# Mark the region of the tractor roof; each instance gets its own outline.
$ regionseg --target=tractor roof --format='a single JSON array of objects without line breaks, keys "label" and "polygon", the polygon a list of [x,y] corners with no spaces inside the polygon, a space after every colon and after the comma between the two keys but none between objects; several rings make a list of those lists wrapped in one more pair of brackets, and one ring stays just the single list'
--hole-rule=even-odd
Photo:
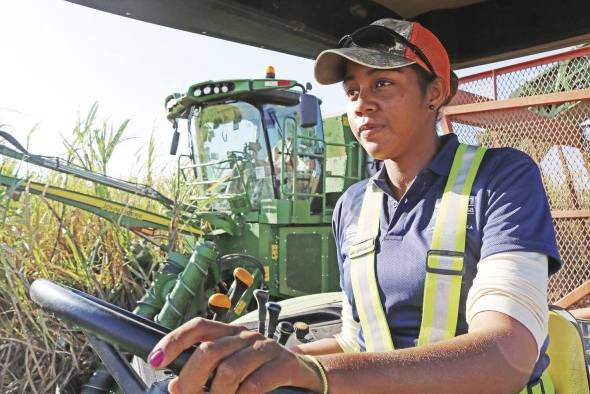
[{"label": "tractor roof", "polygon": [[590,41],[590,24],[587,17],[590,13],[590,1],[564,0],[557,2],[546,0],[521,0],[517,1],[497,0],[337,0],[307,1],[277,0],[168,0],[164,2],[160,0],[68,0],[76,3],[111,13],[174,28],[274,50],[313,59],[322,49],[334,46],[340,36],[380,18],[393,17],[418,21],[438,35],[447,48],[455,69]]}]

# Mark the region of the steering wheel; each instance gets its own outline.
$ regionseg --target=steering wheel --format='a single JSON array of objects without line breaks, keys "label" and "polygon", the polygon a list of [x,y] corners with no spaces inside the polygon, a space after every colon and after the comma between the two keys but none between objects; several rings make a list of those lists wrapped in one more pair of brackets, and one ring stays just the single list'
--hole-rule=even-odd
[{"label": "steering wheel", "polygon": [[[54,313],[56,316],[82,330],[89,339],[90,343],[101,359],[107,369],[122,390],[127,394],[134,394],[143,393],[148,394],[167,393],[167,382],[158,382],[148,389],[143,381],[132,368],[125,356],[121,355],[117,349],[133,354],[145,360],[158,341],[171,330],[152,321],[136,315],[124,309],[77,290],[61,286],[44,279],[36,279],[30,287],[30,295],[33,301],[46,311]],[[194,348],[183,351],[168,367],[173,373],[178,374],[193,352]],[[278,388],[271,393],[276,394],[303,394],[311,392],[297,388]]]}]

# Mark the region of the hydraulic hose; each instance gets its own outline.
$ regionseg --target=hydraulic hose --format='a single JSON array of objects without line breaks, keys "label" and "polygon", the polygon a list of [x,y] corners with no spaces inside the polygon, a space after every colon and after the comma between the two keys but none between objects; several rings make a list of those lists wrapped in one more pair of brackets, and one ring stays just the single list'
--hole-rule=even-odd
[{"label": "hydraulic hose", "polygon": [[264,267],[261,261],[255,257],[251,255],[236,253],[224,255],[219,258],[219,264],[222,270],[228,263],[238,260],[245,261],[255,266],[259,270],[261,274],[264,274]]},{"label": "hydraulic hose", "polygon": [[[151,284],[145,295],[138,301],[133,313],[146,318],[152,320],[158,312],[162,306],[165,295],[169,293],[178,275],[186,266],[188,262],[189,256],[174,252],[170,252],[167,260],[159,272],[156,273],[154,280]],[[105,394],[111,392],[116,383],[104,366],[100,366],[91,376],[85,385],[82,387],[81,394]]]},{"label": "hydraulic hose", "polygon": [[159,313],[156,317],[156,322],[168,328],[174,328],[179,325],[191,300],[195,298],[199,289],[208,273],[210,267],[217,259],[217,250],[215,244],[209,241],[198,242],[194,249],[193,253],[182,273],[178,277],[175,286],[166,298],[166,302]]}]

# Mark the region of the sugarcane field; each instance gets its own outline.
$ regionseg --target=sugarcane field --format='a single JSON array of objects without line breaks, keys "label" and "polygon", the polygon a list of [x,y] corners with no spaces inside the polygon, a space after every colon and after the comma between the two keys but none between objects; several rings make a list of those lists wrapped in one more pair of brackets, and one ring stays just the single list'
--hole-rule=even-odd
[{"label": "sugarcane field", "polygon": [[505,393],[590,394],[590,22],[590,3],[582,1],[426,0],[334,0],[293,2],[286,0],[120,0],[14,0],[0,3],[0,48],[3,55],[0,88],[0,393],[50,394],[325,393]]}]

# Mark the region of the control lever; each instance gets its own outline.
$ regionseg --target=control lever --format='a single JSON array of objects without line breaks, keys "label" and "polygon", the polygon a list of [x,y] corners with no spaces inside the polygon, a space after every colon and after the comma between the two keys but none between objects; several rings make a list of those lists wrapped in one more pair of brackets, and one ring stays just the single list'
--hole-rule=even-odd
[{"label": "control lever", "polygon": [[170,155],[176,155],[178,147],[179,140],[180,134],[176,129],[174,132],[172,141],[170,149]]},{"label": "control lever", "polygon": [[282,345],[286,344],[290,336],[294,333],[294,329],[293,324],[287,321],[283,321],[278,324],[277,329],[279,334],[279,338],[278,342]]},{"label": "control lever", "polygon": [[294,328],[296,337],[300,342],[305,342],[307,341],[305,337],[306,337],[309,332],[309,326],[306,322],[299,321],[294,324]]},{"label": "control lever", "polygon": [[210,296],[208,302],[209,307],[214,313],[213,317],[212,319],[216,321],[226,321],[227,314],[231,306],[230,298],[226,295],[221,293],[217,293]]},{"label": "control lever", "polygon": [[263,335],[265,334],[266,316],[266,304],[269,299],[269,292],[261,289],[256,289],[253,293],[257,303],[258,315],[258,332]]},{"label": "control lever", "polygon": [[276,328],[278,322],[278,318],[281,311],[281,305],[275,302],[267,302],[266,307],[269,318],[269,322],[268,324],[266,336],[273,339]]},{"label": "control lever", "polygon": [[230,296],[231,309],[234,309],[241,297],[248,288],[251,287],[254,281],[253,275],[245,269],[241,267],[237,267],[233,272],[234,281],[229,291]]}]

